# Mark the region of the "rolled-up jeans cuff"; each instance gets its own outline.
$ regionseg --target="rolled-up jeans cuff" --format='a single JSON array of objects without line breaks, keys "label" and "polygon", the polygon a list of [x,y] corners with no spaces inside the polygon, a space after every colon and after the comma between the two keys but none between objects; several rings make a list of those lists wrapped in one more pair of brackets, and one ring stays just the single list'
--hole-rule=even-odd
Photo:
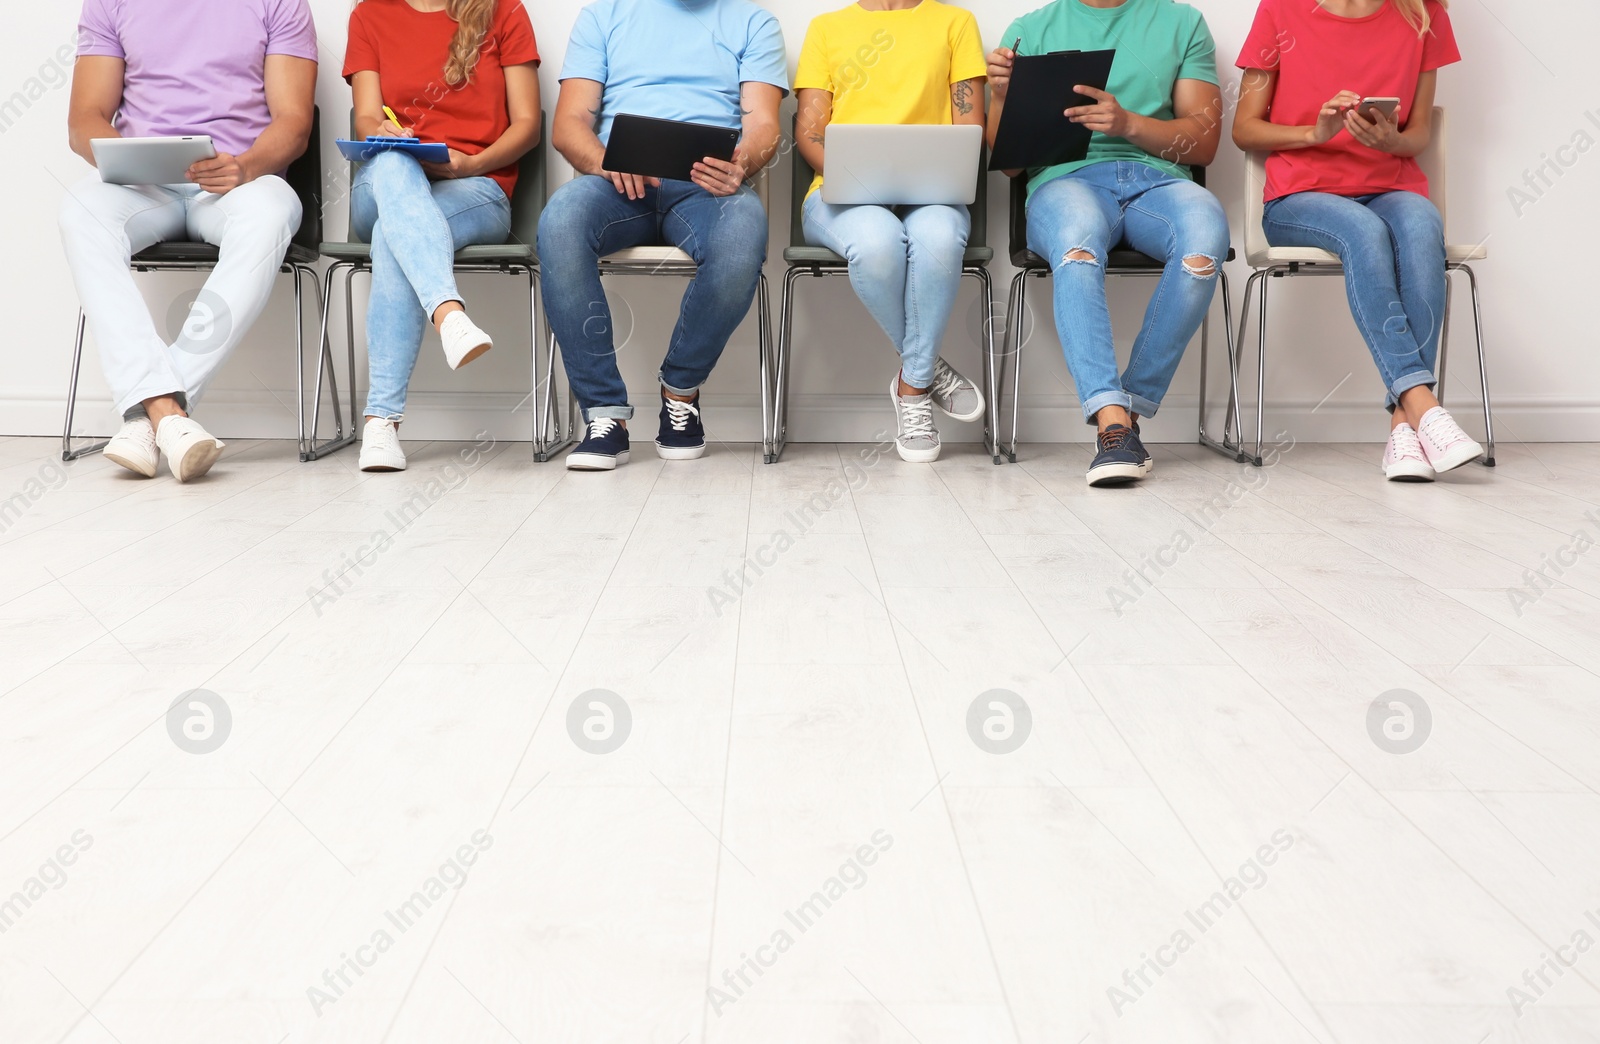
[{"label": "rolled-up jeans cuff", "polygon": [[600,419],[632,420],[634,413],[634,408],[630,405],[608,405],[588,408],[583,411],[586,421],[592,421]]},{"label": "rolled-up jeans cuff", "polygon": [[1399,397],[1406,391],[1419,386],[1433,386],[1436,382],[1435,377],[1431,371],[1421,370],[1402,376],[1395,381],[1386,400],[1386,408],[1392,409],[1398,405]]},{"label": "rolled-up jeans cuff", "polygon": [[699,390],[698,386],[694,388],[686,389],[679,389],[668,384],[657,376],[662,388],[667,392],[673,395],[689,398],[696,396]]},{"label": "rolled-up jeans cuff", "polygon": [[1095,417],[1099,410],[1110,405],[1118,405],[1131,410],[1132,404],[1129,396],[1124,392],[1108,392],[1097,395],[1081,403],[1086,423],[1094,423]]},{"label": "rolled-up jeans cuff", "polygon": [[1154,417],[1159,408],[1159,403],[1139,396],[1130,394],[1130,411],[1142,418]]}]

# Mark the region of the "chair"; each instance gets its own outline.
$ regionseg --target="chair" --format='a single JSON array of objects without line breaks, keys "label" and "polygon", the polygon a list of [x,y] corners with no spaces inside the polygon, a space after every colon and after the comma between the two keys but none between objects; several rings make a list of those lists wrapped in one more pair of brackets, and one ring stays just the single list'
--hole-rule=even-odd
[{"label": "chair", "polygon": [[[790,218],[790,244],[782,253],[787,264],[780,306],[780,330],[776,361],[775,396],[766,463],[776,463],[786,445],[787,413],[795,289],[800,276],[848,276],[848,265],[844,258],[827,248],[806,244],[801,211],[815,173],[796,147],[792,148],[792,184]],[[979,280],[985,309],[983,367],[988,406],[985,422],[985,445],[998,464],[995,399],[996,394],[993,289],[988,267],[994,251],[986,245],[987,209],[987,165],[980,159],[976,199],[970,206],[971,226],[962,265],[962,276]]]},{"label": "chair", "polygon": [[[1253,271],[1246,284],[1239,328],[1241,351],[1254,288],[1260,283],[1260,311],[1257,328],[1256,448],[1252,463],[1261,467],[1264,424],[1266,321],[1269,278],[1303,275],[1343,275],[1337,255],[1317,248],[1269,246],[1263,230],[1265,171],[1265,153],[1252,153],[1247,156],[1245,239],[1247,263]],[[1438,354],[1435,393],[1443,403],[1449,328],[1451,276],[1459,270],[1468,277],[1472,303],[1486,441],[1485,467],[1495,467],[1493,429],[1477,278],[1469,263],[1486,259],[1489,253],[1483,243],[1450,246],[1446,241],[1446,304]],[[1433,110],[1433,130],[1428,148],[1416,158],[1429,181],[1429,194],[1442,216],[1446,218],[1446,110],[1436,106]]]},{"label": "chair", "polygon": [[[642,245],[622,249],[601,257],[598,263],[599,275],[631,275],[693,277],[698,267],[691,256],[680,248],[668,245]],[[763,265],[757,287],[758,349],[762,403],[762,430],[765,451],[771,411],[771,324],[768,283]],[[547,461],[559,450],[578,441],[579,422],[575,395],[570,395],[565,431],[558,442],[548,443],[537,459]],[[764,167],[756,174],[751,183],[765,212],[769,212],[769,169]],[[546,387],[544,411],[554,418],[554,376]],[[553,376],[555,340],[552,334],[550,342],[549,367]]]},{"label": "chair", "polygon": [[[320,112],[314,108],[311,132],[306,152],[290,165],[285,178],[302,205],[302,218],[279,270],[282,274],[293,274],[295,291],[299,444],[303,455],[307,438],[304,413],[304,364],[303,279],[309,278],[311,287],[320,292],[315,265],[318,259],[317,247],[322,233],[322,200],[320,130]],[[135,273],[188,271],[208,272],[215,268],[220,256],[218,247],[204,242],[170,241],[156,244],[134,255],[129,266]],[[62,461],[70,461],[105,448],[109,439],[73,449],[72,434],[86,326],[85,313],[79,308],[62,443]],[[331,361],[325,354],[318,367],[324,364],[331,366]]]},{"label": "chair", "polygon": [[[456,251],[453,269],[459,273],[495,273],[526,276],[529,285],[532,388],[529,398],[536,397],[540,384],[540,318],[536,248],[538,222],[545,198],[545,164],[548,120],[541,111],[539,144],[520,159],[518,180],[511,199],[511,230],[508,243],[469,245]],[[354,241],[353,236],[346,242],[325,242],[320,245],[321,253],[333,260],[326,273],[321,328],[323,351],[329,353],[328,327],[335,274],[343,272],[350,396],[351,429],[344,433],[336,394],[334,437],[319,444],[309,445],[302,451],[301,461],[314,460],[347,446],[359,437],[361,410],[357,403],[352,281],[357,273],[371,273],[371,249],[368,243]],[[545,419],[534,406],[533,441],[536,459],[545,435]],[[350,177],[353,184],[358,165],[351,163]],[[313,433],[320,417],[313,415]],[[351,116],[352,134],[355,119],[353,110]],[[328,373],[332,379],[331,355]],[[321,391],[319,373],[318,398]]]},{"label": "chair", "polygon": [[[1026,207],[1026,174],[1011,178],[1009,216],[1011,261],[1018,270],[1012,281],[1005,332],[1005,348],[1001,366],[1014,355],[1010,445],[999,448],[1012,463],[1016,462],[1022,328],[1026,314],[1026,278],[1042,278],[1052,274],[1049,262],[1027,248]],[[1227,273],[1219,262],[1217,269],[1223,308],[1230,377],[1230,394],[1221,443],[1206,433],[1207,406],[1206,401],[1209,341],[1209,312],[1201,327],[1198,443],[1242,463],[1246,459],[1241,445],[1229,443],[1230,431],[1240,428],[1230,289]],[[1110,249],[1105,266],[1106,276],[1160,277],[1164,272],[1163,263],[1122,243]],[[1196,184],[1206,186],[1205,167],[1195,165],[1189,169]],[[1234,261],[1235,251],[1230,247],[1224,261]]]}]

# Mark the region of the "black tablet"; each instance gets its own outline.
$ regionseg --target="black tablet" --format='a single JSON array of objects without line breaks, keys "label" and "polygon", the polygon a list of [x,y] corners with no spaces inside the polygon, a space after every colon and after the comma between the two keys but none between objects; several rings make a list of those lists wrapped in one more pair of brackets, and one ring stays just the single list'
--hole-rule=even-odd
[{"label": "black tablet", "polygon": [[1063,115],[1066,108],[1095,104],[1095,99],[1076,93],[1075,85],[1086,85],[1103,91],[1108,81],[1115,53],[1112,49],[1093,51],[1072,51],[1016,57],[989,164],[989,170],[1028,169],[1084,160],[1093,132]]},{"label": "black tablet", "polygon": [[708,156],[731,161],[741,133],[736,129],[622,113],[614,117],[603,162],[606,170],[674,180],[690,181],[693,165]]}]

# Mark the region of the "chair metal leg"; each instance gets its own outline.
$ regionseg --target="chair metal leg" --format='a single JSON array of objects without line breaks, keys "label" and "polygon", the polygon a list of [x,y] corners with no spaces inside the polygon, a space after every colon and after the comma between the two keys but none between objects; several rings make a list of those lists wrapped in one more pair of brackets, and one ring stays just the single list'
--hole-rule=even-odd
[{"label": "chair metal leg", "polygon": [[1495,451],[1492,421],[1491,399],[1486,364],[1485,345],[1478,284],[1474,270],[1468,265],[1462,264],[1455,267],[1467,274],[1472,305],[1481,393],[1484,415],[1486,452],[1483,464],[1487,467],[1495,467]]},{"label": "chair metal leg", "polygon": [[1022,348],[1022,327],[1026,313],[1026,281],[1028,273],[1024,268],[1013,277],[1008,302],[1008,317],[1002,366],[1009,365],[1012,371],[1010,443],[1001,447],[1008,462],[1016,463],[1020,406],[1020,364]]},{"label": "chair metal leg", "polygon": [[985,450],[996,464],[1000,463],[998,426],[999,422],[998,397],[996,383],[996,346],[994,334],[995,323],[993,282],[987,266],[973,266],[971,271],[980,279],[984,314],[982,333],[983,373],[986,407],[984,418]]},{"label": "chair metal leg", "polygon": [[1435,367],[1435,377],[1434,394],[1442,406],[1445,400],[1445,379],[1448,355],[1450,324],[1453,296],[1452,268],[1447,264],[1446,269],[1444,315],[1442,319],[1440,337]]},{"label": "chair metal leg", "polygon": [[[353,443],[359,438],[359,407],[356,401],[356,384],[352,282],[358,266],[350,262],[334,262],[325,273],[322,291],[319,364],[312,399],[312,414],[301,455],[302,462],[319,459]],[[336,274],[342,270],[345,276],[344,293],[346,306],[347,352],[350,401],[350,430],[345,431],[335,367],[328,330]],[[332,437],[319,443],[316,438],[320,427],[322,396],[325,379],[334,413],[334,433]]]},{"label": "chair metal leg", "polygon": [[577,441],[578,421],[576,394],[568,386],[565,428],[560,425],[560,395],[557,385],[557,340],[546,315],[544,335],[545,354],[544,383],[536,386],[539,390],[537,410],[541,418],[542,442],[535,446],[535,460],[541,463],[550,461],[556,453]]},{"label": "chair metal leg", "polygon": [[777,458],[774,448],[774,392],[772,384],[772,342],[769,283],[763,267],[758,279],[758,361],[760,386],[762,423],[761,427],[763,462],[767,464],[775,463]]},{"label": "chair metal leg", "polygon": [[[1266,336],[1267,277],[1270,270],[1254,271],[1247,281],[1240,318],[1238,341],[1241,352],[1248,321],[1250,302],[1253,293],[1259,283],[1260,293],[1258,327],[1256,418],[1256,445],[1254,455],[1246,458],[1256,467],[1262,466],[1262,450],[1264,443],[1264,396],[1265,382],[1264,367]],[[1244,437],[1241,430],[1241,444]]]},{"label": "chair metal leg", "polygon": [[776,347],[774,391],[774,413],[771,432],[771,462],[777,462],[787,443],[787,418],[789,373],[793,341],[794,296],[797,281],[804,273],[804,269],[794,265],[786,270],[780,300],[779,334]]},{"label": "chair metal leg", "polygon": [[70,462],[88,454],[100,451],[109,443],[108,439],[74,450],[71,445],[76,403],[86,329],[86,315],[80,307],[78,313],[74,351],[70,375],[62,442],[62,462]]},{"label": "chair metal leg", "polygon": [[[1201,369],[1199,391],[1199,443],[1241,463],[1248,459],[1242,449],[1242,426],[1239,410],[1237,375],[1237,359],[1234,342],[1230,286],[1226,271],[1218,271],[1223,308],[1223,323],[1228,358],[1229,390],[1228,402],[1225,409],[1223,437],[1219,444],[1206,433],[1207,407],[1206,394],[1209,346],[1209,313],[1202,326],[1201,349]],[[1229,441],[1232,436],[1240,440],[1239,445]]]}]

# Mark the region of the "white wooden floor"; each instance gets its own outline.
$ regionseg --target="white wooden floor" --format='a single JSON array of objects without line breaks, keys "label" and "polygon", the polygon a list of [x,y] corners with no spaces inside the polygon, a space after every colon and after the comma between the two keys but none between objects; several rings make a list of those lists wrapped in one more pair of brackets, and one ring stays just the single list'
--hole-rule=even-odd
[{"label": "white wooden floor", "polygon": [[[516,445],[414,444],[405,475],[360,476],[352,452],[303,466],[287,442],[234,444],[207,482],[137,481],[96,456],[62,467],[47,439],[5,439],[0,453],[0,1041],[87,1044],[918,1042],[922,1044],[1479,1044],[1600,1042],[1600,827],[1600,532],[1600,446],[1502,444],[1497,470],[1471,466],[1430,487],[1385,484],[1374,446],[1295,445],[1260,472],[1188,446],[1159,446],[1153,477],[1136,490],[1086,490],[1087,446],[1031,446],[1007,468],[962,445],[933,467],[860,462],[864,446],[794,445],[776,467],[744,445],[664,466],[645,443],[617,474],[571,474]],[[1555,585],[1529,587],[1523,571],[1551,562],[1564,570]]]}]

